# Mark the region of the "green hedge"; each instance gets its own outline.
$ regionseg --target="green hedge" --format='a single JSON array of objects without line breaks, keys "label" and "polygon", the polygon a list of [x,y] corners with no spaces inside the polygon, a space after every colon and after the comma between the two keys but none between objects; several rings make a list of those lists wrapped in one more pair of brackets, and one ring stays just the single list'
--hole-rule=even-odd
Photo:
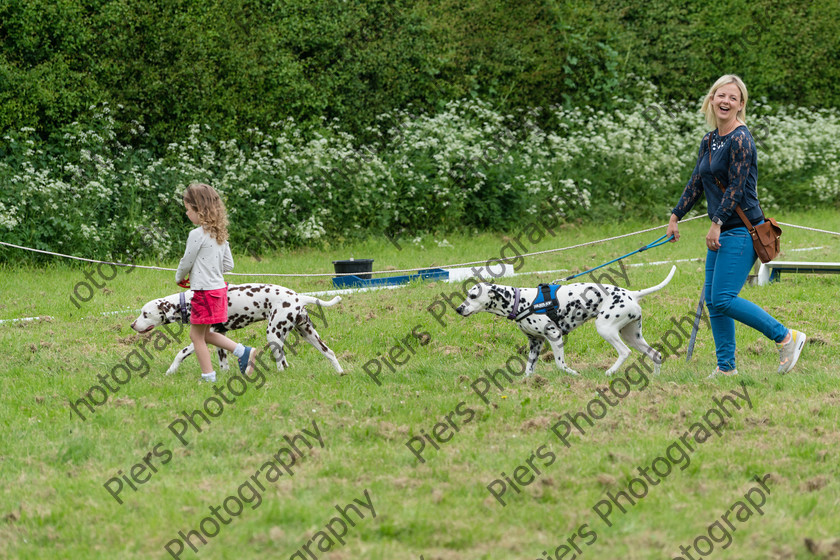
[{"label": "green hedge", "polygon": [[[720,4],[703,0],[631,2],[464,0],[226,0],[219,2],[184,0],[7,0],[0,4],[0,132],[32,127],[43,139],[72,122],[90,118],[92,106],[104,101],[123,108],[115,132],[162,153],[167,144],[186,138],[191,123],[209,123],[220,137],[243,137],[250,128],[264,129],[289,117],[302,124],[335,119],[359,138],[371,140],[376,116],[395,109],[439,111],[452,99],[480,98],[505,111],[556,104],[614,109],[619,98],[640,99],[632,74],[651,79],[664,99],[697,99],[722,72],[741,73],[755,95],[782,104],[840,106],[840,3],[824,0],[804,4],[794,0],[736,0]],[[141,124],[148,133],[137,138],[128,132]]]},{"label": "green hedge", "polygon": [[[451,102],[435,113],[390,112],[377,118],[384,135],[369,144],[343,131],[339,122],[313,127],[287,120],[265,131],[252,130],[246,138],[211,140],[219,132],[208,126],[193,126],[185,140],[167,146],[162,155],[122,144],[115,129],[119,114],[106,104],[96,107],[90,122],[63,127],[60,144],[41,141],[30,128],[9,136],[6,156],[0,162],[0,239],[29,247],[98,258],[162,258],[180,256],[189,224],[184,215],[181,193],[190,181],[209,182],[223,194],[230,214],[232,243],[241,251],[257,253],[282,247],[329,244],[373,236],[412,236],[422,232],[514,230],[547,214],[565,219],[614,220],[630,215],[664,223],[696,163],[697,150],[707,127],[696,106],[678,112],[671,108],[654,119],[651,110],[658,91],[640,84],[650,97],[643,103],[626,103],[612,112],[589,107],[505,113],[475,99]],[[840,203],[840,111],[758,106],[749,121],[759,143],[759,190],[764,210],[824,207]],[[0,261],[30,258],[30,254],[0,249]]]},{"label": "green hedge", "polygon": [[0,129],[29,126],[45,136],[89,112],[89,106],[101,101],[123,106],[127,125],[134,120],[145,126],[153,143],[161,146],[186,136],[189,125],[196,122],[213,123],[221,134],[234,135],[290,117],[303,121],[340,117],[357,128],[370,123],[374,115],[409,101],[435,97],[433,69],[427,62],[434,48],[425,24],[408,9],[409,1],[284,0],[275,2],[233,1],[215,3],[186,0],[62,1],[57,8],[54,0],[7,0],[0,11],[0,71]]},{"label": "green hedge", "polygon": [[840,3],[832,0],[801,2],[786,0],[739,0],[723,2],[652,0],[642,3],[608,1],[603,9],[617,15],[621,25],[632,38],[632,48],[627,54],[627,70],[643,76],[659,86],[663,96],[672,99],[693,99],[703,94],[720,74],[735,73],[743,77],[754,97],[798,106],[837,107],[840,102]]}]

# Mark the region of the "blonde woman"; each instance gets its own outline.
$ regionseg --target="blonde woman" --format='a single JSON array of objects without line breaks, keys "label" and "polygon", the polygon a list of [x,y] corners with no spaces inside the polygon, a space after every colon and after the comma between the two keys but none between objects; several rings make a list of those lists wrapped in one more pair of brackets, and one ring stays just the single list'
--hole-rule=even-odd
[{"label": "blonde woman", "polygon": [[[243,374],[249,374],[254,370],[255,349],[234,342],[222,334],[210,331],[210,325],[227,322],[227,285],[222,274],[233,269],[234,264],[228,243],[227,220],[225,207],[218,193],[209,185],[194,182],[184,192],[183,199],[188,219],[198,227],[190,232],[186,249],[176,272],[176,284],[193,289],[190,319],[191,324],[190,337],[201,368],[203,381],[215,382],[217,377],[211,363],[208,343],[232,352],[238,359],[240,370]],[[189,275],[189,284],[184,282]]]},{"label": "blonde woman", "polygon": [[701,143],[695,168],[676,207],[672,211],[667,233],[679,239],[678,222],[705,194],[711,226],[706,236],[705,298],[716,348],[717,368],[710,378],[719,375],[729,376],[737,374],[735,359],[735,324],[736,320],[762,333],[777,344],[780,354],[778,373],[786,373],[794,367],[806,342],[806,334],[786,327],[757,305],[738,296],[757,257],[748,230],[735,211],[739,205],[754,227],[764,221],[757,194],[757,156],[755,144],[745,121],[748,94],[744,82],[736,75],[725,75],[717,80],[704,100],[702,107],[707,123],[713,130],[705,135]]}]

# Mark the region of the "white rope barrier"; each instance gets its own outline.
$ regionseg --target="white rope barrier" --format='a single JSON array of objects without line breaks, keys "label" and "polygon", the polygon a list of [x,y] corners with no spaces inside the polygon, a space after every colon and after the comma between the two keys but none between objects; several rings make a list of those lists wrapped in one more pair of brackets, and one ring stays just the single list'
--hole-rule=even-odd
[{"label": "white rope barrier", "polygon": [[[173,272],[177,269],[163,267],[139,265],[108,261],[103,261],[21,246],[6,242],[0,241],[0,245],[33,252],[91,263],[154,270]],[[565,251],[603,243],[654,231],[668,226],[665,224],[625,234],[565,247],[539,251],[518,255],[517,258],[524,258],[539,255]],[[475,265],[485,265],[493,261],[511,260],[494,257],[489,259],[462,263],[422,267],[418,268],[364,272],[364,274],[393,274],[409,272],[416,272],[433,268],[460,268]],[[313,273],[305,274],[283,273],[227,273],[226,276],[271,277],[332,277],[354,275],[360,274],[356,273]],[[839,236],[840,233],[826,230],[778,222],[782,226]],[[700,215],[683,220],[679,223],[684,223],[705,217],[705,215]]]},{"label": "white rope barrier", "polygon": [[53,256],[57,256],[70,259],[97,264],[107,264],[115,266],[119,266],[135,268],[140,268],[153,270],[170,271],[175,271],[175,269],[151,266],[147,266],[96,260],[48,251],[31,248],[0,241],[0,245],[6,246],[19,249]]},{"label": "white rope barrier", "polygon": [[838,236],[840,236],[840,233],[827,230],[820,229],[803,226],[796,225],[782,222],[776,222],[780,225],[793,228],[800,229],[822,233]]}]

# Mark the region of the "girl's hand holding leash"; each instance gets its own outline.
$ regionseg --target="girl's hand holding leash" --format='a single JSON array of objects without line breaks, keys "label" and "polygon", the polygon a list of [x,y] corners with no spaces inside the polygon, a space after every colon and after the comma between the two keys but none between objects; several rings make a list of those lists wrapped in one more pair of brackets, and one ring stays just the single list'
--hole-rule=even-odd
[{"label": "girl's hand holding leash", "polygon": [[190,284],[188,276],[176,284],[183,288],[188,289],[190,288]]}]

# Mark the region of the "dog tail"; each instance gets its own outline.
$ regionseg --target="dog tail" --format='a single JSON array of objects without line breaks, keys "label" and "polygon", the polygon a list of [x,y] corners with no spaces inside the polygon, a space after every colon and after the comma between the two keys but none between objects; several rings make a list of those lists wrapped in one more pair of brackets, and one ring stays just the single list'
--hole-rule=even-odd
[{"label": "dog tail", "polygon": [[675,273],[677,267],[673,265],[667,277],[660,283],[655,286],[645,289],[634,292],[634,296],[637,298],[641,298],[649,294],[660,290],[666,286],[671,280]]},{"label": "dog tail", "polygon": [[343,299],[339,296],[335,296],[332,300],[328,301],[324,301],[312,296],[306,296],[299,293],[299,296],[303,305],[313,304],[317,304],[324,307],[330,307],[335,305]]}]

